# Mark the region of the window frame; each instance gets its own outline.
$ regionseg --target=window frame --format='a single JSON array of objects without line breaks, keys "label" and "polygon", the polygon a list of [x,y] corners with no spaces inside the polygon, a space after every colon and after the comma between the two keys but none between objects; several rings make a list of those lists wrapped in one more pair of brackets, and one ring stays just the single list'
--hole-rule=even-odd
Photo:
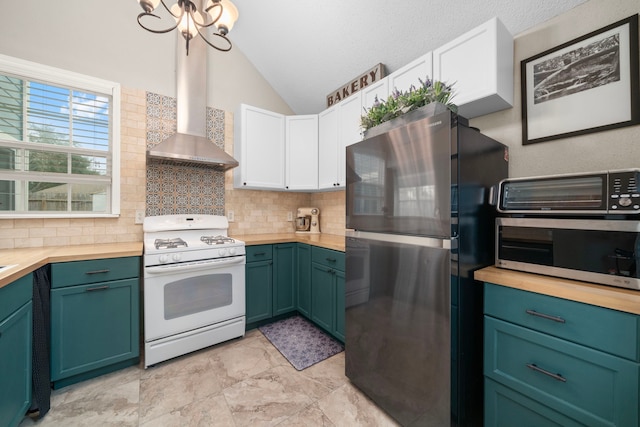
[{"label": "window frame", "polygon": [[[110,212],[100,213],[64,211],[0,212],[0,219],[55,218],[93,218],[120,217],[121,169],[121,90],[119,83],[114,82],[42,64],[0,54],[0,72],[28,80],[40,81],[46,84],[59,85],[101,94],[111,96],[111,114],[110,121],[111,145],[110,150],[112,167],[111,168],[110,198],[111,203]],[[25,146],[22,148],[42,148]],[[64,182],[73,182],[72,179]]]}]

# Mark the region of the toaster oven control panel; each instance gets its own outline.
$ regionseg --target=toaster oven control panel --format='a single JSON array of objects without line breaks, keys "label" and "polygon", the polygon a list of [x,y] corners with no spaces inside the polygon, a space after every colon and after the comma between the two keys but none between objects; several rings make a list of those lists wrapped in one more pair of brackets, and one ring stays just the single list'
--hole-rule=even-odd
[{"label": "toaster oven control panel", "polygon": [[612,172],[609,176],[609,194],[608,209],[611,211],[640,212],[640,172],[636,171],[625,171],[623,172]]}]

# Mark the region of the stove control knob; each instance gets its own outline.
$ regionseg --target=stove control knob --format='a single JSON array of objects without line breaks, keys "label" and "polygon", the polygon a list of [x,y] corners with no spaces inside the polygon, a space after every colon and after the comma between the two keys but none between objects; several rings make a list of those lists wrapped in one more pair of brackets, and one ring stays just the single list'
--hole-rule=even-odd
[{"label": "stove control knob", "polygon": [[172,260],[175,262],[177,262],[181,260],[181,255],[182,254],[176,253],[172,255]]},{"label": "stove control knob", "polygon": [[229,248],[229,254],[231,255],[235,255],[236,253],[236,248]]},{"label": "stove control knob", "polygon": [[227,250],[225,249],[219,249],[219,252],[218,252],[220,256],[226,256],[227,252]]},{"label": "stove control knob", "polygon": [[166,263],[169,259],[168,260],[168,255],[164,254],[159,256],[159,262],[162,263]]}]

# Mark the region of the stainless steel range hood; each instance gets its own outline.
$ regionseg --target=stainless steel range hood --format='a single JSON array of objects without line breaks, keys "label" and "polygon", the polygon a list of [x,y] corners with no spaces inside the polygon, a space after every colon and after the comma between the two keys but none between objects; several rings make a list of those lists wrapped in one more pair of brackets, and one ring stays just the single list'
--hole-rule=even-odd
[{"label": "stainless steel range hood", "polygon": [[190,39],[189,53],[187,57],[184,40],[181,34],[177,32],[178,40],[176,44],[176,72],[177,84],[176,88],[177,104],[177,133],[147,150],[147,158],[154,159],[166,164],[178,164],[224,171],[238,166],[239,162],[206,137],[207,68],[207,57],[206,44],[198,37]]}]

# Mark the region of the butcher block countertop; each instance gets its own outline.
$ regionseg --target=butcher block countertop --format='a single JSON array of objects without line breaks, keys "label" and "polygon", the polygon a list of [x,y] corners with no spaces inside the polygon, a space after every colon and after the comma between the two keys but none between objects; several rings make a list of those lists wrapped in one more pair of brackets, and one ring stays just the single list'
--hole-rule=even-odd
[{"label": "butcher block countertop", "polygon": [[251,235],[231,236],[243,241],[247,246],[265,244],[288,243],[303,243],[344,252],[345,250],[345,236],[326,234],[312,234],[290,233],[276,233],[274,234],[261,234]]},{"label": "butcher block countertop", "polygon": [[613,287],[541,275],[503,269],[491,266],[479,270],[474,273],[475,280],[492,283],[518,289],[589,304],[635,314],[640,315],[640,291]]},{"label": "butcher block countertop", "polygon": [[99,244],[33,248],[9,249],[0,250],[0,266],[14,266],[7,269],[0,270],[0,288],[49,263],[121,257],[138,256],[143,255],[143,242],[138,242],[125,243]]}]

